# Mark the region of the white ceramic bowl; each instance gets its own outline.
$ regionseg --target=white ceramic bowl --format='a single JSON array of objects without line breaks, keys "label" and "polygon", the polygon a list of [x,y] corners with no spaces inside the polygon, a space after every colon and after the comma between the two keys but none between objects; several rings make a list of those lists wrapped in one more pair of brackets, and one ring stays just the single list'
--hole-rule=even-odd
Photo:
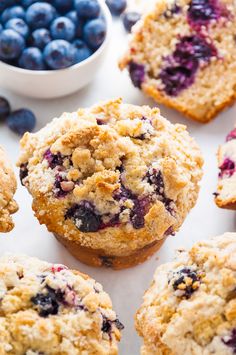
[{"label": "white ceramic bowl", "polygon": [[103,0],[99,0],[105,19],[107,27],[107,32],[105,40],[99,49],[87,59],[79,63],[68,68],[59,70],[37,71],[27,70],[12,66],[0,61],[0,86],[22,95],[30,97],[47,99],[65,96],[77,91],[88,84],[94,77],[101,63],[104,59],[110,38],[112,21],[110,12]]}]

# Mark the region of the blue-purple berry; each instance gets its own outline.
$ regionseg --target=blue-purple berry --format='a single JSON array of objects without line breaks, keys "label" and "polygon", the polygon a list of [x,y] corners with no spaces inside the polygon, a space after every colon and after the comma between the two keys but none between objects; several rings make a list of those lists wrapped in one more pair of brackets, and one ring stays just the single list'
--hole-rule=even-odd
[{"label": "blue-purple berry", "polygon": [[52,39],[50,34],[49,30],[45,29],[46,28],[42,28],[40,29],[36,29],[36,30],[32,32],[30,39],[30,44],[34,47],[36,47],[42,50],[44,49],[47,44],[51,42]]},{"label": "blue-purple berry", "polygon": [[132,29],[133,26],[140,20],[141,16],[139,12],[132,11],[128,11],[126,12],[125,12],[122,18],[123,23],[124,27],[128,33],[130,33]]},{"label": "blue-purple berry", "polygon": [[61,13],[65,13],[71,10],[72,8],[73,10],[74,0],[55,0],[53,1],[53,5],[57,10],[57,11]]},{"label": "blue-purple berry", "polygon": [[91,19],[96,18],[99,16],[100,12],[100,6],[97,0],[75,0],[74,3],[75,8],[79,17],[82,17],[87,19]]},{"label": "blue-purple berry", "polygon": [[15,31],[11,29],[4,29],[0,34],[0,58],[4,60],[18,59],[25,47],[25,41],[23,37],[18,33]]},{"label": "blue-purple berry", "polygon": [[76,49],[76,63],[78,63],[86,59],[91,56],[92,52],[86,44],[86,43],[79,39],[76,39],[73,43],[73,44]]},{"label": "blue-purple berry", "polygon": [[0,121],[1,121],[5,120],[10,113],[11,109],[10,105],[7,99],[3,97],[0,97]]},{"label": "blue-purple berry", "polygon": [[45,48],[43,53],[45,62],[46,62],[50,69],[61,69],[69,67],[74,64],[75,64],[76,55],[76,51],[73,45],[68,42],[64,40],[54,40],[48,44]]},{"label": "blue-purple berry", "polygon": [[106,0],[106,3],[112,14],[118,16],[122,14],[125,10],[127,6],[127,0]]},{"label": "blue-purple berry", "polygon": [[145,69],[144,65],[136,63],[132,61],[129,64],[129,71],[130,77],[132,81],[134,86],[138,88],[141,88],[141,86],[145,78]]},{"label": "blue-purple berry", "polygon": [[15,31],[20,34],[20,35],[26,39],[28,37],[29,33],[29,28],[23,19],[17,18],[13,18],[15,19],[11,19],[5,24],[5,28],[7,29],[11,29]]},{"label": "blue-purple berry", "polygon": [[13,7],[6,8],[3,12],[1,16],[1,22],[4,24],[11,19],[16,18],[26,19],[25,18],[25,11],[23,7],[19,6],[11,6]]},{"label": "blue-purple berry", "polygon": [[86,23],[84,27],[83,36],[85,41],[88,45],[91,48],[95,50],[95,49],[99,48],[104,41],[106,36],[106,26],[105,22],[101,19],[95,19]]},{"label": "blue-purple berry", "polygon": [[48,286],[47,285],[44,291],[45,292],[37,293],[35,297],[34,295],[31,299],[31,302],[35,305],[38,312],[41,317],[47,317],[50,315],[54,315],[58,314],[60,303],[62,303],[64,298],[64,293],[59,290],[57,291]]},{"label": "blue-purple berry", "polygon": [[30,70],[45,70],[46,68],[44,62],[43,55],[39,48],[33,47],[29,47],[25,49],[24,50],[20,58],[19,59],[19,66],[22,68]]},{"label": "blue-purple berry", "polygon": [[56,12],[55,8],[51,5],[47,3],[40,2],[36,2],[29,7],[26,12],[26,20],[28,24],[32,29],[43,28],[48,28],[56,16]]},{"label": "blue-purple berry", "polygon": [[67,13],[66,16],[67,17],[74,23],[75,27],[75,35],[77,38],[81,38],[83,33],[83,27],[85,23],[85,20],[81,18],[78,17],[76,11],[74,10]]},{"label": "blue-purple berry", "polygon": [[67,41],[71,41],[74,39],[76,30],[75,24],[67,17],[57,17],[52,23],[50,27],[50,32],[53,39],[62,39]]},{"label": "blue-purple berry", "polygon": [[20,109],[13,112],[8,116],[6,121],[9,128],[14,132],[20,135],[22,135],[26,132],[32,132],[35,127],[36,123],[36,118],[34,114],[31,110],[23,108],[24,109]]}]

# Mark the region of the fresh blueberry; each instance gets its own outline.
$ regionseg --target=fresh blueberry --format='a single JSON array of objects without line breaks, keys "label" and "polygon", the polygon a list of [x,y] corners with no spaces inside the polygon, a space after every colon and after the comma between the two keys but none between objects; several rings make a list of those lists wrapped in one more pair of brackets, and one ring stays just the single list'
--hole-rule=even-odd
[{"label": "fresh blueberry", "polygon": [[145,78],[145,68],[142,64],[138,64],[132,61],[129,64],[129,69],[130,77],[135,87],[141,88],[141,86]]},{"label": "fresh blueberry", "polygon": [[36,118],[32,111],[23,108],[13,112],[8,116],[6,121],[9,128],[16,133],[22,135],[26,132],[32,132],[36,124]]},{"label": "fresh blueberry", "polygon": [[63,39],[67,41],[70,41],[74,39],[76,30],[75,25],[69,18],[65,17],[57,17],[52,23],[50,27],[50,29],[51,35],[53,39]]},{"label": "fresh blueberry", "polygon": [[23,7],[19,6],[15,6],[8,8],[4,10],[1,16],[1,20],[4,25],[8,20],[15,18],[18,18],[25,19],[25,12]]},{"label": "fresh blueberry", "polygon": [[78,39],[76,39],[73,43],[76,49],[76,63],[78,63],[86,59],[91,56],[92,52],[88,47],[82,40]]},{"label": "fresh blueberry", "polygon": [[83,31],[85,43],[89,44],[87,45],[93,49],[95,49],[99,48],[104,41],[105,40],[106,32],[106,26],[105,22],[101,19],[95,19],[86,23],[84,27],[84,33]]},{"label": "fresh blueberry", "polygon": [[43,50],[46,45],[52,41],[49,30],[48,30],[44,28],[40,28],[42,29],[38,29],[32,32],[30,40],[32,46],[35,47],[39,48],[39,49]]},{"label": "fresh blueberry", "polygon": [[65,13],[69,11],[73,8],[73,0],[54,0],[53,3],[54,7],[61,13]]},{"label": "fresh blueberry", "polygon": [[17,18],[13,18],[15,19],[11,19],[8,21],[7,22],[5,26],[6,29],[11,29],[15,31],[21,35],[22,37],[27,38],[29,34],[29,29],[27,25],[23,19]]},{"label": "fresh blueberry", "polygon": [[29,25],[34,29],[41,28],[45,28],[49,27],[51,23],[54,19],[56,16],[56,12],[55,8],[51,5],[47,3],[40,2],[36,2],[29,7],[26,12],[26,20]]},{"label": "fresh blueberry", "polygon": [[74,3],[75,8],[79,17],[83,17],[89,19],[96,18],[99,16],[100,10],[100,6],[97,0],[75,0]]},{"label": "fresh blueberry", "polygon": [[7,8],[15,5],[16,3],[16,1],[14,0],[1,0],[0,3],[0,13],[1,13]]},{"label": "fresh blueberry", "polygon": [[3,120],[5,120],[8,115],[10,114],[10,109],[11,111],[10,105],[7,99],[3,97],[0,97],[0,121]]},{"label": "fresh blueberry", "polygon": [[125,12],[122,18],[124,27],[126,30],[126,31],[130,33],[133,26],[139,21],[141,16],[140,13],[133,11],[129,11]]},{"label": "fresh blueberry", "polygon": [[86,22],[83,19],[78,17],[76,11],[71,11],[67,13],[66,16],[67,17],[74,23],[76,29],[75,32],[75,36],[78,38],[82,37],[83,31],[84,22]]},{"label": "fresh blueberry", "polygon": [[8,60],[9,59],[15,59],[19,57],[25,47],[25,41],[23,37],[18,33],[11,29],[5,29],[7,30],[3,30],[0,34],[0,58]]},{"label": "fresh blueberry", "polygon": [[65,217],[67,219],[72,219],[78,229],[82,232],[97,232],[101,227],[102,223],[101,218],[96,212],[94,207],[90,202],[86,201],[81,201],[80,203],[73,206],[66,212]]},{"label": "fresh blueberry", "polygon": [[21,3],[24,8],[27,8],[32,5],[32,4],[37,2],[39,0],[21,0]]},{"label": "fresh blueberry", "polygon": [[115,15],[119,16],[122,12],[123,13],[127,6],[127,0],[106,0],[106,3],[112,14]]},{"label": "fresh blueberry", "polygon": [[74,46],[68,42],[64,40],[54,40],[48,44],[47,45],[44,50],[44,58],[48,66],[52,69],[61,69],[66,68],[74,64],[75,64],[76,50]]},{"label": "fresh blueberry", "polygon": [[20,58],[19,59],[19,66],[22,68],[30,70],[44,70],[46,69],[43,58],[42,52],[38,48],[34,47],[29,47],[25,49],[24,50]]},{"label": "fresh blueberry", "polygon": [[3,27],[0,23],[0,34],[2,32],[3,28]]}]

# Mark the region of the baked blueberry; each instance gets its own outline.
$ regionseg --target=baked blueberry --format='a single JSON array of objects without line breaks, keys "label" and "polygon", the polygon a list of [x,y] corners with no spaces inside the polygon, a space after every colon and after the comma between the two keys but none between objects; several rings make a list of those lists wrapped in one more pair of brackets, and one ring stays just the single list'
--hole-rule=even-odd
[{"label": "baked blueberry", "polygon": [[233,353],[236,353],[236,330],[235,328],[231,331],[230,335],[229,335],[222,337],[222,340],[224,344],[228,346],[228,347],[232,349]]},{"label": "baked blueberry", "polygon": [[44,153],[43,158],[47,160],[50,168],[53,169],[57,167],[59,167],[63,165],[63,158],[61,154],[60,153],[54,154],[53,155],[50,149],[49,149]]},{"label": "baked blueberry", "polygon": [[0,59],[6,60],[17,59],[21,54],[25,47],[25,41],[23,37],[18,33],[15,31],[11,29],[4,29],[0,34]]},{"label": "baked blueberry", "polygon": [[47,317],[50,315],[57,315],[59,310],[60,302],[61,302],[63,298],[63,294],[59,291],[57,292],[53,289],[49,287],[46,287],[44,291],[44,292],[39,293],[32,297],[31,300],[33,304],[38,307],[37,308],[38,312],[41,317]]},{"label": "baked blueberry", "polygon": [[71,41],[74,39],[76,30],[75,24],[67,17],[57,17],[52,23],[50,27],[50,32],[53,39],[62,39],[70,42]]},{"label": "baked blueberry", "polygon": [[142,64],[138,64],[132,61],[129,64],[129,71],[131,79],[135,87],[141,88],[141,86],[145,78],[145,69],[143,65]]}]

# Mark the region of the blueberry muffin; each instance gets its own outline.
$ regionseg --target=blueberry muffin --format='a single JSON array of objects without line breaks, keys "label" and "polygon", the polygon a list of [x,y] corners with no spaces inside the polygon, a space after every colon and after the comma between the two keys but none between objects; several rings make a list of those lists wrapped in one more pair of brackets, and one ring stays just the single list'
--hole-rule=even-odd
[{"label": "blueberry muffin", "polygon": [[6,255],[0,258],[0,355],[30,355],[43,354],[52,355],[101,354],[114,355],[118,353],[117,343],[120,339],[120,331],[123,327],[112,308],[111,300],[103,290],[102,286],[88,276],[76,271],[70,270],[62,264],[52,264],[27,256]]},{"label": "blueberry muffin", "polygon": [[225,143],[219,147],[218,152],[218,159],[219,173],[217,191],[214,195],[215,195],[215,201],[218,206],[222,208],[232,209],[235,210],[236,208],[236,128],[235,128],[227,135]]},{"label": "blueberry muffin", "polygon": [[166,236],[174,233],[180,227],[189,211],[194,205],[197,198],[201,176],[202,157],[198,147],[182,125],[173,125],[161,116],[158,108],[141,107],[125,104],[120,99],[99,104],[89,109],[80,109],[76,112],[63,114],[61,118],[56,118],[44,128],[36,134],[26,133],[21,142],[21,154],[19,162],[22,182],[33,196],[33,208],[38,219],[80,260],[90,265],[99,266],[103,265],[118,268],[128,267],[143,261],[158,249]]},{"label": "blueberry muffin", "polygon": [[19,209],[16,203],[13,198],[14,194],[16,190],[16,181],[13,170],[9,162],[9,159],[6,154],[2,147],[0,145],[0,233],[5,232],[9,232],[14,226],[11,216],[14,213]]},{"label": "blueberry muffin", "polygon": [[236,353],[236,295],[235,291],[236,277],[236,233],[226,233],[224,235],[196,243],[189,252],[181,250],[175,261],[160,266],[156,271],[153,282],[144,295],[144,301],[136,316],[136,326],[138,333],[144,338],[144,344],[141,351],[141,355],[181,355],[185,354],[190,355],[232,355]]},{"label": "blueberry muffin", "polygon": [[120,69],[127,68],[133,84],[158,102],[178,110],[190,118],[203,122],[208,122],[220,111],[234,101],[236,97],[236,47],[235,43],[236,5],[233,0],[163,0],[155,1],[151,9],[134,28],[128,50],[120,62]]}]

